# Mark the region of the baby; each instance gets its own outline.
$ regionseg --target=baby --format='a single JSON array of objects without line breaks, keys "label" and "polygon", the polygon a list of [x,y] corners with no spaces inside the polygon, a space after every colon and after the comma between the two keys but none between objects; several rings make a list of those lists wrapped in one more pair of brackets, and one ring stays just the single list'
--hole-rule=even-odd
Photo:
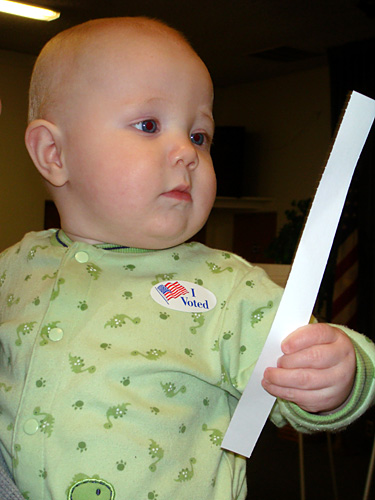
[{"label": "baby", "polygon": [[[252,266],[236,255],[188,242],[205,223],[214,202],[216,182],[210,154],[214,125],[212,114],[213,88],[208,70],[182,35],[160,22],[143,18],[116,18],[91,21],[61,33],[47,44],[37,61],[31,81],[29,125],[26,132],[26,146],[59,210],[62,229],[30,233],[0,256],[0,324],[1,450],[22,494],[31,500],[87,499],[242,500],[246,497],[245,459],[220,448],[222,438],[270,329],[282,292],[261,269]],[[263,387],[278,398],[270,418],[279,426],[288,422],[301,431],[337,430],[346,426],[368,408],[374,399],[373,346],[365,337],[344,328],[314,323],[291,334],[282,344],[284,355],[264,373]]]}]

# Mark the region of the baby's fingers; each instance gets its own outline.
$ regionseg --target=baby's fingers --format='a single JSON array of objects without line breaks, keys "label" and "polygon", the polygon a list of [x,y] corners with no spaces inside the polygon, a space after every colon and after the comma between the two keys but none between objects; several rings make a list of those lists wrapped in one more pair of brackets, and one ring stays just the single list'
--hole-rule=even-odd
[{"label": "baby's fingers", "polygon": [[311,391],[314,390],[320,390],[329,387],[331,384],[332,378],[336,378],[336,375],[333,370],[323,370],[325,371],[304,368],[300,369],[267,368],[264,373],[264,382],[270,386],[288,389],[307,390]]},{"label": "baby's fingers", "polygon": [[289,335],[282,343],[282,349],[285,354],[290,354],[305,349],[309,348],[315,345],[328,344],[336,342],[343,333],[338,328],[322,323],[316,323],[307,325],[298,329]]},{"label": "baby's fingers", "polygon": [[281,356],[278,360],[277,365],[279,368],[294,369],[302,368],[321,369],[329,368],[336,365],[341,362],[344,355],[341,350],[332,348],[332,344],[319,344],[296,352],[292,354],[288,354]]},{"label": "baby's fingers", "polygon": [[331,388],[327,387],[315,390],[308,390],[295,387],[286,387],[272,384],[271,382],[264,378],[261,385],[272,395],[279,398],[296,403],[301,408],[308,412],[315,413],[323,410],[328,411],[337,407],[335,391]]}]

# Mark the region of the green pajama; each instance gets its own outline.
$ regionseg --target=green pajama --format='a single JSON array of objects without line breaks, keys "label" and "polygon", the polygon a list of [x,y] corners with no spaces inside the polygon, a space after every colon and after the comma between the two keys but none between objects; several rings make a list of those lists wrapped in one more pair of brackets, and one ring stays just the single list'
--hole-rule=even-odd
[{"label": "green pajama", "polygon": [[[93,246],[69,240],[62,231],[50,230],[26,235],[23,240],[0,255],[0,423],[2,452],[20,490],[31,500],[79,500],[83,498],[155,500],[219,500],[242,499],[246,497],[245,460],[221,449],[220,444],[238,400],[263,346],[283,291],[271,282],[262,270],[229,253],[210,249],[198,243],[188,243],[167,250],[149,251],[106,245]],[[311,415],[284,401],[277,401],[271,417],[278,426],[289,422],[299,430],[308,431],[342,428],[353,420],[370,405],[374,397],[374,347],[363,336],[345,330],[355,341],[358,359],[358,372],[355,390],[348,404],[337,414],[322,416]]]}]

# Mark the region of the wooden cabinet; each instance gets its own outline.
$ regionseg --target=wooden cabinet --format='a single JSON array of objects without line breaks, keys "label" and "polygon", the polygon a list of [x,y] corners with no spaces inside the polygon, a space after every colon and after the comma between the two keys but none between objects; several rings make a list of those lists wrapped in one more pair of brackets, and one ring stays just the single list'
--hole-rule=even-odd
[{"label": "wooden cabinet", "polygon": [[218,197],[216,201],[209,218],[202,233],[197,235],[198,239],[211,247],[217,248],[234,252],[251,262],[271,262],[273,261],[266,257],[265,250],[276,235],[277,221],[277,216],[272,199],[266,198],[222,198]]}]

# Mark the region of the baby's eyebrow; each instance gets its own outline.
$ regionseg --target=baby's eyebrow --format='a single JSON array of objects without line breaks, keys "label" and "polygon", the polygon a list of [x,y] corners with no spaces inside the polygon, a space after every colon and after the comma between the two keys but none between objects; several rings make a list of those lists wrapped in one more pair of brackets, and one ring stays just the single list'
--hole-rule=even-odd
[{"label": "baby's eyebrow", "polygon": [[165,101],[165,99],[161,97],[151,97],[147,99],[146,98],[144,102],[147,104],[157,102],[161,102]]},{"label": "baby's eyebrow", "polygon": [[122,101],[123,106],[127,107],[128,108],[137,108],[140,106],[148,106],[150,105],[162,103],[165,99],[158,97],[143,98],[142,96],[138,98],[124,98],[123,103]]},{"label": "baby's eyebrow", "polygon": [[147,105],[157,103],[155,104],[161,103],[166,101],[167,100],[161,97],[152,97],[145,99],[141,99],[139,102],[139,104],[143,105]]}]

